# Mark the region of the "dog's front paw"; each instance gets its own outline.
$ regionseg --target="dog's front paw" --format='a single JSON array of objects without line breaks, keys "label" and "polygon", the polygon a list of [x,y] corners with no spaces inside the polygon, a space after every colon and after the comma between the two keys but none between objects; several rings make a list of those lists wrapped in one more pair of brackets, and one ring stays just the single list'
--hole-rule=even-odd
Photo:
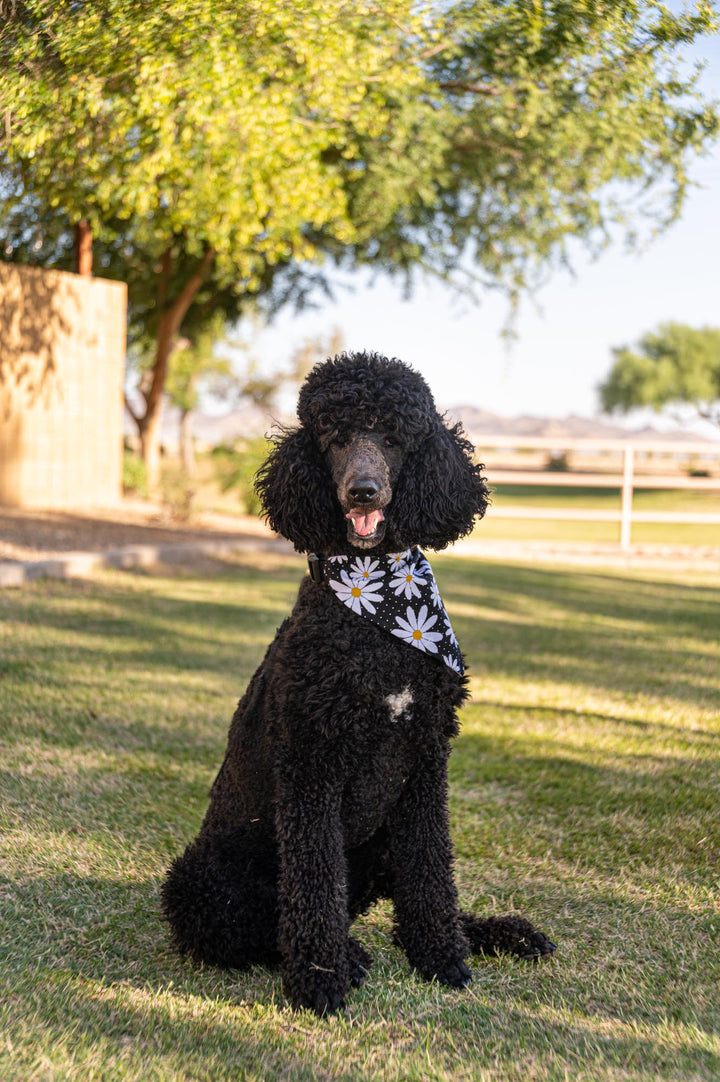
[{"label": "dog's front paw", "polygon": [[426,980],[435,981],[446,986],[456,988],[462,988],[468,985],[472,979],[472,972],[464,961],[462,955],[458,956],[457,951],[448,951],[444,957],[436,953],[420,956],[408,957],[415,970]]},{"label": "dog's front paw", "polygon": [[293,971],[286,971],[284,978],[284,986],[285,992],[293,1007],[297,1009],[307,1008],[322,1017],[336,1013],[345,1007],[345,997],[350,985],[349,979],[339,974],[338,970],[310,963],[309,965],[293,967]]},{"label": "dog's front paw", "polygon": [[455,988],[463,988],[470,984],[472,980],[472,972],[462,959],[452,962],[448,962],[438,967],[430,976],[431,979],[435,979],[441,984]]}]

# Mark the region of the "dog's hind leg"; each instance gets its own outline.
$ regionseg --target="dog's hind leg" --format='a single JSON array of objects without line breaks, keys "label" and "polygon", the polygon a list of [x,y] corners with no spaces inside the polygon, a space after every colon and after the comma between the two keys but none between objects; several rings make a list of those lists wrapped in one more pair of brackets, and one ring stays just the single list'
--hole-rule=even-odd
[{"label": "dog's hind leg", "polygon": [[553,953],[556,947],[545,934],[539,931],[525,918],[515,914],[483,918],[463,912],[459,913],[462,932],[469,943],[473,954],[496,955],[502,953],[512,954],[520,958],[533,961]]},{"label": "dog's hind leg", "polygon": [[162,905],[176,945],[180,951],[194,960],[223,967],[243,968],[253,963],[277,961],[277,892],[274,862],[268,855],[229,846],[221,847],[198,838],[171,866],[162,888]]}]

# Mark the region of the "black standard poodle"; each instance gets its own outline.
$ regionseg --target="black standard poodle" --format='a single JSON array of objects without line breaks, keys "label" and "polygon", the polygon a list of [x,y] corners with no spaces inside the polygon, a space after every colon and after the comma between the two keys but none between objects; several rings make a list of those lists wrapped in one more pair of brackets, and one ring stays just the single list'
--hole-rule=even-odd
[{"label": "black standard poodle", "polygon": [[302,582],[294,609],[278,630],[233,717],[226,752],[199,835],[169,869],[161,895],[176,947],[194,960],[230,968],[281,961],[286,992],[292,1004],[324,1015],[342,1008],[349,989],[364,980],[371,958],[349,933],[352,920],[382,896],[393,901],[396,937],[421,977],[459,988],[471,980],[467,955],[506,952],[530,959],[553,953],[554,944],[518,915],[480,918],[458,910],[447,808],[447,763],[451,740],[458,731],[456,711],[467,696],[462,657],[427,561],[418,546],[439,550],[466,534],[486,508],[488,491],[460,425],[446,426],[422,377],[405,363],[372,353],[346,353],[316,365],[301,388],[298,406],[299,427],[280,436],[258,476],[257,487],[270,525],[309,557],[309,573]]}]

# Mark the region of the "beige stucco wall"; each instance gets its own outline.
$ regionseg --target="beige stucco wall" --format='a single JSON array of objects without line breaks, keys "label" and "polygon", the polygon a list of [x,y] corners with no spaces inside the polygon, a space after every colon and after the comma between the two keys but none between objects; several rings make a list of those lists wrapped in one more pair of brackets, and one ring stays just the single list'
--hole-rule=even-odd
[{"label": "beige stucco wall", "polygon": [[0,263],[0,506],[76,510],[113,505],[120,499],[122,476],[122,423],[126,320],[126,286],[122,283],[81,277],[68,273]]}]

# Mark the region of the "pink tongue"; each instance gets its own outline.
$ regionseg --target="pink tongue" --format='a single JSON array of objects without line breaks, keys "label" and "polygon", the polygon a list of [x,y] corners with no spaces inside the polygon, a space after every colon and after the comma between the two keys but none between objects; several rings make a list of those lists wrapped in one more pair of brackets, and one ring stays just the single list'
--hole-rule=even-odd
[{"label": "pink tongue", "polygon": [[352,509],[345,517],[352,520],[355,530],[359,536],[366,536],[373,533],[379,522],[384,520],[384,515],[382,510],[374,510],[366,513],[360,509]]}]

